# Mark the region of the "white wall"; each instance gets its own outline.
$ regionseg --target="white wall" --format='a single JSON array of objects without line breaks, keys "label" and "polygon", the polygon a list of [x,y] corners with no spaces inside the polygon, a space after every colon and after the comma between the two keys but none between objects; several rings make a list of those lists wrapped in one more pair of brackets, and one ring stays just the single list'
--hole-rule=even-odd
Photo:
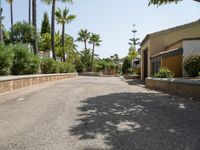
[{"label": "white wall", "polygon": [[200,40],[185,40],[187,41],[183,41],[183,56],[185,56],[196,53],[200,53]]}]

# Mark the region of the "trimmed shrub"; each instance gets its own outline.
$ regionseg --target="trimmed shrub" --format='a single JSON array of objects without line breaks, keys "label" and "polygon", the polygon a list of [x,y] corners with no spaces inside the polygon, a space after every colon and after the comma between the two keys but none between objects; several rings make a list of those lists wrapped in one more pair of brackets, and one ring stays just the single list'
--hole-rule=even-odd
[{"label": "trimmed shrub", "polygon": [[59,71],[59,66],[58,61],[57,63],[54,59],[46,57],[42,59],[41,66],[41,72],[44,74],[58,73]]},{"label": "trimmed shrub", "polygon": [[14,53],[13,64],[11,70],[12,70],[12,74],[17,75],[34,74],[38,73],[39,71],[40,62],[39,58],[32,53],[30,51],[27,45],[21,44],[16,44],[11,46],[12,50],[13,48]]},{"label": "trimmed shrub", "polygon": [[64,63],[60,62],[58,63],[59,67],[59,73],[65,73],[65,68]]},{"label": "trimmed shrub", "polygon": [[39,71],[41,60],[39,57],[33,54],[31,54],[30,59],[29,65],[27,69],[26,74],[34,74],[39,73]]},{"label": "trimmed shrub", "polygon": [[0,75],[8,75],[10,72],[12,66],[13,60],[14,55],[11,49],[10,50],[10,46],[5,47],[1,42],[0,44]]},{"label": "trimmed shrub", "polygon": [[195,77],[199,75],[200,69],[200,53],[196,54],[194,54],[189,56],[184,59],[184,61],[183,65],[188,74],[192,77]]},{"label": "trimmed shrub", "polygon": [[95,71],[97,72],[101,72],[103,70],[103,66],[97,63],[95,65]]},{"label": "trimmed shrub", "polygon": [[123,74],[127,74],[128,73],[128,69],[131,68],[131,60],[127,57],[125,57],[123,63],[122,68],[122,72]]},{"label": "trimmed shrub", "polygon": [[173,72],[166,68],[160,68],[159,72],[154,74],[154,77],[157,78],[174,78],[174,74],[175,75]]},{"label": "trimmed shrub", "polygon": [[58,62],[54,60],[53,64],[52,68],[53,67],[52,69],[52,73],[59,73],[59,63]]},{"label": "trimmed shrub", "polygon": [[64,63],[65,73],[71,73],[75,72],[75,66],[73,64],[69,63],[65,63],[65,65]]},{"label": "trimmed shrub", "polygon": [[75,69],[78,70],[76,71],[80,73],[84,71],[85,66],[80,59],[77,59],[75,62]]}]

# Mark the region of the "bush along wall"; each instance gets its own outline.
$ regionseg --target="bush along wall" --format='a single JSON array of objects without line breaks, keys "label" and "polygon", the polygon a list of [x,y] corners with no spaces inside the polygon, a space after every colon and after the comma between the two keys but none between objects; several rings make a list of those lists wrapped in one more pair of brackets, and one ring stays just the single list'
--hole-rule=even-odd
[{"label": "bush along wall", "polygon": [[3,46],[5,45],[0,43],[0,75],[7,75],[11,74],[16,75],[21,75],[36,74],[40,73],[40,72],[44,74],[61,73],[70,73],[75,72],[75,67],[73,64],[61,62],[58,62],[51,58],[47,58],[47,57],[41,59],[41,58],[33,54],[30,50],[28,46],[29,45],[21,44],[17,44],[5,46]]},{"label": "bush along wall", "polygon": [[48,57],[44,58],[43,57],[41,64],[41,72],[44,74],[59,73],[70,73],[75,72],[75,66],[72,64],[65,62],[58,62],[51,58],[46,58]]},{"label": "bush along wall", "polygon": [[12,68],[14,54],[12,50],[11,46],[9,46],[5,47],[1,42],[0,44],[0,75],[7,75],[11,73],[11,66]]},{"label": "bush along wall", "polygon": [[16,44],[12,46],[12,48],[14,53],[13,64],[11,70],[13,75],[21,75],[34,74],[39,73],[40,61],[39,57],[34,55],[33,53],[29,52],[30,51],[27,45],[20,44]]}]

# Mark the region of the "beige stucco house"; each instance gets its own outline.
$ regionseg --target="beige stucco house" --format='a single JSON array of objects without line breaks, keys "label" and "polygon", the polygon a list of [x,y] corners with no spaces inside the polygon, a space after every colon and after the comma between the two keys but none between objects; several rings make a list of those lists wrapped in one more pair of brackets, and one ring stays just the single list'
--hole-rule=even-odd
[{"label": "beige stucco house", "polygon": [[165,67],[173,71],[174,72],[176,77],[180,77],[184,75],[185,73],[182,64],[184,57],[192,53],[200,53],[200,20],[197,20],[197,21],[183,25],[150,34],[147,35],[144,39],[141,44],[141,78],[144,79],[147,77],[151,77],[152,76],[158,71],[160,67]]}]

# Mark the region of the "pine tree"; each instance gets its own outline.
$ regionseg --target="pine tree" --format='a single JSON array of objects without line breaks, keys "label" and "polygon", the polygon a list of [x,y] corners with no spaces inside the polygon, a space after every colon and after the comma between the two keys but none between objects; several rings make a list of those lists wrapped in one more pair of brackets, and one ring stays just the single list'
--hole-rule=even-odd
[{"label": "pine tree", "polygon": [[45,12],[43,17],[41,29],[41,34],[49,33],[50,35],[50,26],[48,14],[49,13]]}]

